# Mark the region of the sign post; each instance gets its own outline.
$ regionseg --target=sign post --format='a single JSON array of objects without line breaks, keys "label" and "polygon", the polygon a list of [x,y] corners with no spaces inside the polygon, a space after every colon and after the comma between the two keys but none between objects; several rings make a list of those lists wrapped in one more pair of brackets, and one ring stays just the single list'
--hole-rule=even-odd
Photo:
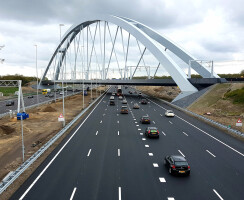
[{"label": "sign post", "polygon": [[63,122],[63,128],[65,126],[64,121],[65,121],[63,115],[64,114],[60,114],[58,118],[58,121]]}]

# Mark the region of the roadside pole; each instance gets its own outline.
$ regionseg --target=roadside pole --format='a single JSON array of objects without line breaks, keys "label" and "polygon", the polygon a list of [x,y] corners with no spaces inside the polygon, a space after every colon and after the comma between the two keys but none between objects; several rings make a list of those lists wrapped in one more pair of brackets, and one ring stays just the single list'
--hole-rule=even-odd
[{"label": "roadside pole", "polygon": [[23,117],[21,114],[21,123],[22,137],[22,154],[23,164],[25,160],[24,157],[25,151],[24,142],[23,129]]}]

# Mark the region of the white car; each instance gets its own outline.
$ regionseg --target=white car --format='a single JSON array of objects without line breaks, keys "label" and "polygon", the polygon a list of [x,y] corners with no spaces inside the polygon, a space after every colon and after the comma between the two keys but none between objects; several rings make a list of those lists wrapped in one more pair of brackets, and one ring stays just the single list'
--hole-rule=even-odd
[{"label": "white car", "polygon": [[110,96],[110,100],[114,100],[115,99],[114,96]]},{"label": "white car", "polygon": [[165,116],[170,117],[174,117],[175,115],[173,111],[172,110],[168,110],[165,112]]},{"label": "white car", "polygon": [[124,98],[121,96],[119,96],[119,99],[122,100]]}]

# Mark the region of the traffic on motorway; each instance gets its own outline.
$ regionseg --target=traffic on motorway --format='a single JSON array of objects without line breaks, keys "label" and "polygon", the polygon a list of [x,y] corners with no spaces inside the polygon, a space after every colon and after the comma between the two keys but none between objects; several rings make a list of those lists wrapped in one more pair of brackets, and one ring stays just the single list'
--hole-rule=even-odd
[{"label": "traffic on motorway", "polygon": [[161,199],[173,200],[178,199],[239,199],[243,199],[244,193],[242,186],[244,175],[244,151],[243,142],[228,135],[219,130],[167,105],[161,101],[142,94],[133,87],[112,86],[91,111],[81,121],[16,192],[10,199],[68,199],[73,200],[84,199],[88,200],[93,199],[105,200],[114,199],[138,199],[142,200]]}]

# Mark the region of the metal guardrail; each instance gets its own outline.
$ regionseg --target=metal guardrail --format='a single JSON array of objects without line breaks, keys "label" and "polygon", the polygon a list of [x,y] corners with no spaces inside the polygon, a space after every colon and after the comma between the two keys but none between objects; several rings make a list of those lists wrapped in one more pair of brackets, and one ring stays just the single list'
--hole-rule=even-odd
[{"label": "metal guardrail", "polygon": [[0,184],[0,194],[2,194],[7,188],[9,186],[35,161],[47,150],[50,146],[66,132],[76,121],[92,107],[109,89],[109,87],[102,95],[95,100],[86,108],[78,115],[68,124],[60,131],[46,143],[36,152],[28,159],[18,168],[14,171],[6,176]]},{"label": "metal guardrail", "polygon": [[[231,132],[239,136],[244,138],[244,133],[240,131],[233,129],[227,126],[213,120],[200,115],[183,108],[180,107],[164,100],[157,98],[153,97],[156,99],[163,102],[172,107],[174,107],[174,108],[189,114],[194,116],[202,120],[210,123],[216,126]],[[147,94],[146,96],[148,96]]]}]

